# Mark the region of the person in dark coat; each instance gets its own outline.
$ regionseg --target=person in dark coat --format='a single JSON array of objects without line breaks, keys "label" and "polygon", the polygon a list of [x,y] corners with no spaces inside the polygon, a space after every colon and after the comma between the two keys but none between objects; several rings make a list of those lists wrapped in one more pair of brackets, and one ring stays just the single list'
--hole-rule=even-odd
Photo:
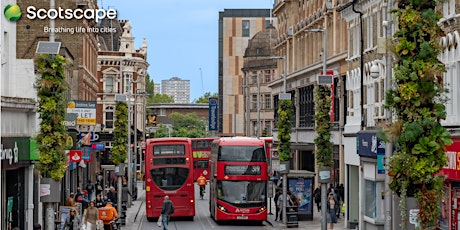
[{"label": "person in dark coat", "polygon": [[314,193],[314,200],[317,206],[317,209],[319,213],[321,210],[321,183],[320,185],[319,183],[317,188],[315,188],[313,195]]},{"label": "person in dark coat", "polygon": [[164,198],[164,201],[162,205],[162,209],[161,211],[163,228],[164,230],[168,230],[169,221],[170,219],[170,215],[174,213],[174,206],[171,200],[169,200],[169,196],[166,195]]}]

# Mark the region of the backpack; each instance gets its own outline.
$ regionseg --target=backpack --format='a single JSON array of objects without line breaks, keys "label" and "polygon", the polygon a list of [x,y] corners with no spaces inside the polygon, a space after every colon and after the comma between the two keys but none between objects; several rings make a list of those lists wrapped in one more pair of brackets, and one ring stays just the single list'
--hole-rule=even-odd
[{"label": "backpack", "polygon": [[113,212],[110,208],[102,207],[104,208],[100,208],[98,209],[99,215],[99,219],[108,222],[106,221],[110,221],[113,220],[114,216]]}]

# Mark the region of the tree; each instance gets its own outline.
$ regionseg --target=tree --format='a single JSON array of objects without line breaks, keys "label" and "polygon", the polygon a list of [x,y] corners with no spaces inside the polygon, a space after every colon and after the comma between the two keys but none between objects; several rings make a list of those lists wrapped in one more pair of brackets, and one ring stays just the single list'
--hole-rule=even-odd
[{"label": "tree", "polygon": [[209,98],[218,98],[218,93],[215,93],[211,95],[211,93],[210,92],[206,92],[204,95],[195,100],[195,103],[207,103],[205,104],[209,103]]},{"label": "tree", "polygon": [[124,163],[127,157],[127,153],[128,149],[127,150],[128,134],[128,108],[126,102],[116,102],[115,113],[116,119],[114,125],[114,141],[112,149],[111,159],[114,164],[117,165]]},{"label": "tree", "polygon": [[333,166],[332,150],[333,146],[332,142],[330,141],[331,135],[330,109],[331,105],[331,92],[329,87],[320,86],[315,89],[315,113],[314,117],[316,122],[316,125],[315,129],[317,133],[317,137],[313,140],[316,146],[316,160],[318,167],[327,166]]},{"label": "tree", "polygon": [[278,136],[279,144],[277,147],[279,159],[281,161],[286,161],[290,159],[290,144],[293,114],[292,116],[292,102],[289,100],[279,100],[278,117]]},{"label": "tree", "polygon": [[174,98],[175,97],[164,94],[155,94],[150,96],[147,101],[148,104],[161,103],[174,103]]},{"label": "tree", "polygon": [[400,203],[403,230],[407,221],[406,196],[413,196],[417,199],[419,208],[419,218],[421,225],[421,229],[434,229],[438,227],[438,219],[440,211],[440,204],[443,192],[443,177],[438,175],[439,170],[446,164],[447,159],[445,155],[447,145],[453,144],[449,132],[440,124],[441,120],[446,118],[445,101],[442,97],[445,91],[442,78],[445,67],[437,58],[441,52],[438,39],[443,33],[438,23],[441,16],[435,9],[437,1],[421,0],[402,0],[398,2],[399,8],[394,10],[398,18],[398,29],[393,36],[398,40],[394,47],[397,61],[394,70],[394,85],[392,90],[387,91],[386,98],[386,104],[397,116],[397,121],[391,125],[391,136],[395,137],[396,150],[389,163],[390,188],[402,197]]},{"label": "tree", "polygon": [[[35,139],[38,145],[39,159],[37,166],[43,178],[50,178],[56,181],[60,181],[64,176],[66,169],[66,165],[67,157],[65,153],[66,140],[68,135],[63,123],[65,116],[65,110],[67,103],[65,95],[67,91],[65,79],[65,58],[59,55],[40,54],[35,60],[36,65],[39,76],[34,87],[37,89],[38,103],[38,111],[40,120],[40,129]],[[45,229],[54,229],[54,205],[50,202],[44,202],[45,216]],[[58,182],[51,186],[60,186]]]},{"label": "tree", "polygon": [[170,113],[169,118],[173,120],[174,122],[172,135],[176,137],[189,137],[193,138],[198,137],[205,137],[206,121],[199,118],[196,113],[181,114],[176,112],[171,114]]}]

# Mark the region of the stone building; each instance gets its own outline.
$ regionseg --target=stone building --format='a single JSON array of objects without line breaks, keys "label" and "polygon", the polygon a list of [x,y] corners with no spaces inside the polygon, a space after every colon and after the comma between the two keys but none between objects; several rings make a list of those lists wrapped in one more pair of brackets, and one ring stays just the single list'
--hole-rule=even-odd
[{"label": "stone building", "polygon": [[244,121],[244,136],[271,136],[274,125],[274,112],[272,99],[271,88],[267,86],[276,77],[277,64],[277,60],[273,49],[277,33],[276,28],[270,24],[267,28],[254,35],[249,41],[244,56],[244,62],[242,70],[244,74],[243,77],[243,96],[244,112],[245,116]]}]

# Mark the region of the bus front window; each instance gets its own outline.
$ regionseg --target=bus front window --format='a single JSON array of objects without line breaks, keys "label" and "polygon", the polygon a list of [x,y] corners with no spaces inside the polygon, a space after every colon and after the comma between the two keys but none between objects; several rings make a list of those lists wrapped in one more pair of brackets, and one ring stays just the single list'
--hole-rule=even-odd
[{"label": "bus front window", "polygon": [[265,195],[266,187],[266,182],[260,181],[217,181],[218,191],[218,198],[229,203],[236,204],[245,204],[262,203],[266,201],[266,193]]}]

